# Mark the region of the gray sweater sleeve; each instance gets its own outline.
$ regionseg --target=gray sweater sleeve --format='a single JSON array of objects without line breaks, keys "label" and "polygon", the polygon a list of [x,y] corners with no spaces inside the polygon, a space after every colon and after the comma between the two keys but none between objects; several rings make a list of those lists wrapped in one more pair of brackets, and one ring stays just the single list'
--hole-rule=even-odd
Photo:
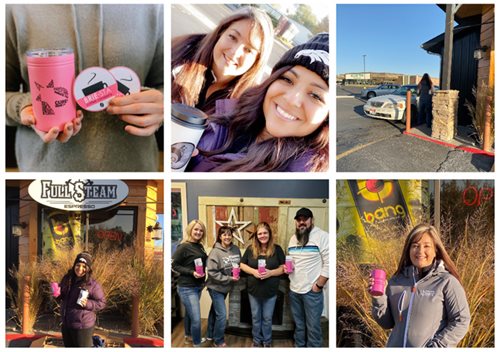
[{"label": "gray sweater sleeve", "polygon": [[465,292],[462,286],[456,278],[450,275],[450,279],[444,287],[444,295],[445,299],[444,306],[448,323],[442,330],[438,331],[435,335],[429,342],[426,347],[456,347],[457,345],[467,332],[470,322],[470,311]]},{"label": "gray sweater sleeve", "polygon": [[395,323],[394,318],[392,315],[391,310],[388,304],[388,298],[386,294],[382,296],[376,297],[372,297],[372,315],[375,320],[382,328],[386,329],[390,329],[394,327]]},{"label": "gray sweater sleeve", "polygon": [[164,67],[163,63],[164,57],[164,40],[163,15],[163,7],[160,7],[158,11],[154,14],[158,17],[154,22],[156,26],[150,30],[157,35],[155,35],[156,41],[156,47],[154,55],[153,60],[150,66],[150,69],[145,80],[145,85],[159,90],[163,92],[164,78]]},{"label": "gray sweater sleeve", "polygon": [[17,47],[16,24],[13,18],[10,6],[6,6],[6,124],[14,126],[20,124],[20,111],[25,107],[31,104],[31,97],[29,93],[23,93],[22,90],[27,91],[27,84],[23,79],[21,75],[21,67],[18,54],[16,49]]}]

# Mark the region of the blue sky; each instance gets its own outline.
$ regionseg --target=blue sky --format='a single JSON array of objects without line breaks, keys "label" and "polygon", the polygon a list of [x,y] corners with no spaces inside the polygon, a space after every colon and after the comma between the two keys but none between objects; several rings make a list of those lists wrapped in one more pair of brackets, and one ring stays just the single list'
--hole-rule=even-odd
[{"label": "blue sky", "polygon": [[444,32],[445,13],[435,4],[407,5],[388,4],[384,5],[374,5],[360,4],[358,5],[337,5],[337,17],[336,21],[337,29],[337,73],[356,72],[363,72],[363,54],[365,54],[366,72],[387,72],[407,74],[422,74],[427,72],[433,77],[439,77],[440,58],[436,55],[428,53],[419,46],[425,42]]}]

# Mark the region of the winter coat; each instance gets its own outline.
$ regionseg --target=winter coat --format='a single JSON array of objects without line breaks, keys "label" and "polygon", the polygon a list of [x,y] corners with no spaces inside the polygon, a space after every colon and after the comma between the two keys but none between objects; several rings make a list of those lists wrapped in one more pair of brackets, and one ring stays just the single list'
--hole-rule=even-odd
[{"label": "winter coat", "polygon": [[216,242],[215,246],[211,251],[208,257],[207,264],[207,287],[221,293],[226,293],[230,291],[233,285],[232,272],[233,264],[239,266],[241,259],[241,254],[240,249],[236,246],[232,244],[229,248],[225,248],[218,242]]},{"label": "winter coat", "polygon": [[[81,282],[76,281],[69,287],[69,280],[64,279],[60,285],[61,287],[61,313],[63,326],[73,329],[85,329],[93,327],[96,321],[96,313],[104,308],[106,304],[106,301],[102,287],[97,281],[91,278],[88,284],[84,286]],[[89,293],[85,307],[81,307],[77,302],[80,292],[82,288],[88,289]]]},{"label": "winter coat", "polygon": [[470,313],[464,289],[458,280],[445,269],[443,262],[439,260],[434,265],[429,273],[419,281],[415,267],[411,266],[404,268],[403,273],[393,276],[389,281],[384,295],[372,299],[372,315],[379,325],[386,329],[392,329],[386,347],[455,347],[466,334],[470,321]]}]

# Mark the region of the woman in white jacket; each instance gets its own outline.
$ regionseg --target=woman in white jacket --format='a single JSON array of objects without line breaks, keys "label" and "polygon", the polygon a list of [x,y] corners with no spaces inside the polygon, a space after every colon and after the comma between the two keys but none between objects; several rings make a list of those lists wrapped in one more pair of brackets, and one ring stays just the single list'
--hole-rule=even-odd
[{"label": "woman in white jacket", "polygon": [[[406,240],[401,258],[396,272],[387,284],[384,295],[372,298],[372,315],[379,325],[386,329],[392,329],[386,347],[455,347],[466,334],[470,321],[470,312],[465,292],[460,280],[457,269],[445,249],[438,232],[434,227],[426,224],[419,224],[411,231]],[[370,279],[370,289],[374,280]]]}]

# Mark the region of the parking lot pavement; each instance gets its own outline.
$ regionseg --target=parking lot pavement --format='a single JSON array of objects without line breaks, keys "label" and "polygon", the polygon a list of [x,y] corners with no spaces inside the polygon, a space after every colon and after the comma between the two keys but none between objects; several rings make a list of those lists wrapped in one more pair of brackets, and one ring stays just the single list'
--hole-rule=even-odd
[{"label": "parking lot pavement", "polygon": [[[495,159],[490,156],[470,153],[408,135],[403,134],[405,126],[398,122],[369,118],[365,116],[362,108],[364,101],[359,98],[360,87],[351,87],[337,86],[337,139],[337,172],[420,172],[468,172],[491,171]],[[411,131],[416,135],[429,135],[430,131],[419,127]],[[464,138],[460,138],[456,143],[449,143],[462,145],[469,143]]]},{"label": "parking lot pavement", "polygon": [[489,156],[470,153],[436,144],[407,135],[401,134],[372,144],[368,147],[359,149],[337,160],[337,172],[467,172],[490,171],[493,165],[494,158]]}]

